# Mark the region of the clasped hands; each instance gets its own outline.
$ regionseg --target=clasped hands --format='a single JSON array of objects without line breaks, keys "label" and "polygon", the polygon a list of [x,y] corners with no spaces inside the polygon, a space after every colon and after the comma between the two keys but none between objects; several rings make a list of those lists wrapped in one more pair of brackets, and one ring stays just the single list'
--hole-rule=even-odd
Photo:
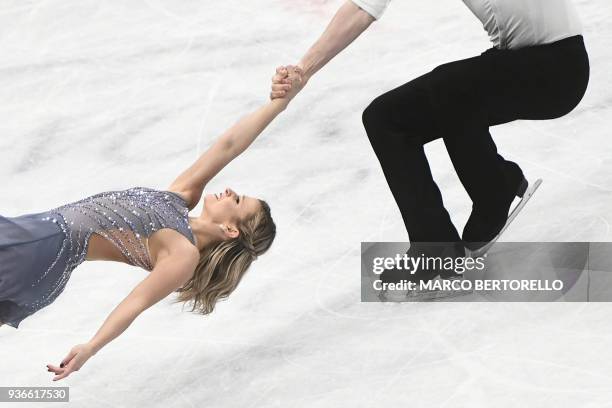
[{"label": "clasped hands", "polygon": [[287,103],[294,98],[305,85],[307,81],[303,71],[300,67],[292,65],[285,66],[281,66],[277,67],[275,75],[272,78],[270,97],[271,101],[276,99],[283,100]]}]

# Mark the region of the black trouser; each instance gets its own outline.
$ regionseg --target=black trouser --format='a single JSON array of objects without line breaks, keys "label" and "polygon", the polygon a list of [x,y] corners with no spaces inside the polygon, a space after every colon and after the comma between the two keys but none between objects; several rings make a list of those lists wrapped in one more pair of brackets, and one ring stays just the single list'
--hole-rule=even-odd
[{"label": "black trouser", "polygon": [[575,36],[552,43],[514,50],[489,49],[478,56],[441,65],[430,72],[376,98],[363,112],[363,122],[370,140],[403,218],[411,242],[459,242],[460,238],[443,204],[442,196],[432,176],[423,145],[442,136],[454,167],[475,208],[493,211],[501,205],[500,197],[508,198],[508,193],[515,185],[517,175],[508,173],[512,163],[499,156],[488,127],[520,119],[550,119],[560,117],[572,111],[582,98],[586,90],[589,77],[589,63],[582,36]]}]

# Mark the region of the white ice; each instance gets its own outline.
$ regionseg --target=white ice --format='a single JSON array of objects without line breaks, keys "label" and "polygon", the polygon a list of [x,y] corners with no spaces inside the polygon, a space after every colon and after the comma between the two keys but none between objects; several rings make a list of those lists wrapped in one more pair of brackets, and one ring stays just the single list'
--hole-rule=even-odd
[{"label": "white ice", "polygon": [[[394,1],[384,17],[321,72],[245,154],[234,161],[206,188],[213,193],[229,186],[241,193],[262,197],[270,203],[279,231],[274,247],[254,265],[236,292],[208,318],[191,314],[165,300],[145,312],[121,337],[107,345],[77,373],[55,384],[44,365],[58,364],[72,346],[89,340],[112,309],[147,272],[115,263],[87,262],[75,271],[65,291],[55,303],[24,321],[19,329],[0,327],[0,386],[71,386],[71,407],[360,407],[383,406],[440,407],[604,407],[612,402],[612,305],[604,303],[502,303],[368,304],[360,302],[360,241],[408,241],[401,219],[361,123],[361,112],[374,97],[446,62],[476,55],[491,46],[480,24],[458,0]],[[0,9],[0,214],[11,216],[40,211],[99,192],[141,185],[163,189],[235,120],[265,102],[275,66],[296,62],[321,32],[342,0],[90,1],[3,0]],[[516,122],[492,129],[501,154],[520,163],[529,178],[543,177],[545,183],[503,238],[507,241],[611,241],[612,199],[611,94],[612,50],[612,6],[608,0],[577,0],[592,66],[590,87],[578,109],[562,119],[538,122]],[[426,146],[435,177],[458,229],[462,229],[471,205],[439,140]]]}]

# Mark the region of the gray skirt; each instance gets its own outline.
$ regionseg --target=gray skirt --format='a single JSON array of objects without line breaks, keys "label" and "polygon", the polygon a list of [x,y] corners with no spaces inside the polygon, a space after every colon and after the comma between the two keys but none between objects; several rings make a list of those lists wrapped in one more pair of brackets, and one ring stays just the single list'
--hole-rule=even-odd
[{"label": "gray skirt", "polygon": [[65,243],[65,235],[59,225],[43,220],[47,213],[35,213],[11,218],[0,216],[0,322],[17,328],[22,320],[32,314],[46,306],[56,298],[58,289],[58,283],[64,279],[68,261],[68,251],[62,250]]}]

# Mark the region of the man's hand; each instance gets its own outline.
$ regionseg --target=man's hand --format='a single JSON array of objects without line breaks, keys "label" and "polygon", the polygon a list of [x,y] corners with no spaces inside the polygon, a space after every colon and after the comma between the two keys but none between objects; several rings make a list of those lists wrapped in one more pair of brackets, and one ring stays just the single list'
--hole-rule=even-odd
[{"label": "man's hand", "polygon": [[297,66],[288,65],[290,66],[281,66],[276,69],[276,73],[272,78],[272,82],[270,96],[271,100],[282,98],[286,98],[287,102],[294,98],[305,85],[306,83],[306,79],[301,68]]},{"label": "man's hand", "polygon": [[270,95],[270,100],[283,99],[289,96],[288,92],[292,90],[299,92],[313,75],[350,44],[375,21],[374,17],[350,0],[345,0],[344,4],[340,7],[321,36],[311,47],[299,62],[301,81],[298,89],[287,79],[291,66],[282,66],[277,68],[276,73],[273,77]]},{"label": "man's hand", "polygon": [[57,375],[52,379],[55,381],[62,379],[66,377],[73,372],[79,370],[89,358],[95,354],[92,345],[88,344],[80,344],[73,347],[67,356],[62,361],[59,367],[47,363],[48,372],[52,372]]}]

